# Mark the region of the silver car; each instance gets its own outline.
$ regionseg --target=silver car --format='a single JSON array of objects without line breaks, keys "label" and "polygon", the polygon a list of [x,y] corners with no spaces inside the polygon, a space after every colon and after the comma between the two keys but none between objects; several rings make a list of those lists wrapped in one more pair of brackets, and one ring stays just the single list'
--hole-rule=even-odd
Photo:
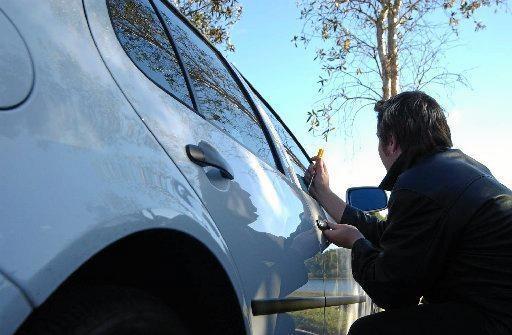
[{"label": "silver car", "polygon": [[167,2],[159,0],[0,0],[0,221],[0,334],[343,334],[356,318],[371,312],[371,302],[351,276],[349,251],[327,245],[316,222],[328,219],[322,208],[308,194],[301,176],[310,160],[301,145],[274,111],[232,65]]}]

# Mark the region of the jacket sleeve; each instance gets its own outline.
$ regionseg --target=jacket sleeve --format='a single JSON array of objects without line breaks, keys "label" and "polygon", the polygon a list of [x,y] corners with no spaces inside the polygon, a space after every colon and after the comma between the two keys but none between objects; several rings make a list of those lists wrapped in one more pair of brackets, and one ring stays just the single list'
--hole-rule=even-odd
[{"label": "jacket sleeve", "polygon": [[343,213],[340,223],[347,224],[354,226],[364,235],[366,239],[370,241],[375,247],[380,247],[380,239],[383,233],[387,226],[387,220],[380,220],[375,216],[366,213],[351,206],[347,204]]},{"label": "jacket sleeve", "polygon": [[392,196],[388,213],[387,228],[381,234],[380,249],[376,248],[370,240],[362,238],[355,242],[352,249],[352,263],[353,275],[356,280],[378,306],[387,309],[404,307],[418,304],[423,292],[429,285],[440,271],[447,249],[447,241],[443,240],[442,225],[438,224],[443,212],[437,204],[428,198],[409,190],[397,190]]}]

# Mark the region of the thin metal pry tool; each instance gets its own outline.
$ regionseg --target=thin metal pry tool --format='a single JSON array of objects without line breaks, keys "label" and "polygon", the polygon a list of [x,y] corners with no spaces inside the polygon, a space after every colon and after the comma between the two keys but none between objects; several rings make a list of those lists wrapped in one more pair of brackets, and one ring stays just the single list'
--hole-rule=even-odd
[{"label": "thin metal pry tool", "polygon": [[[307,189],[308,193],[313,182],[314,178],[316,174],[316,171],[311,178],[311,179],[308,185]],[[324,153],[324,149],[320,148],[318,151],[317,156],[318,158],[322,158]]]}]

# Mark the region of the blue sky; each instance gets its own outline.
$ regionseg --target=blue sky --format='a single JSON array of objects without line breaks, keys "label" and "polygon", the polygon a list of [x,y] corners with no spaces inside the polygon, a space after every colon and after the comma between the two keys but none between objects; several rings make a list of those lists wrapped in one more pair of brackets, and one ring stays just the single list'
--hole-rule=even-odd
[{"label": "blue sky", "polygon": [[[341,132],[332,136],[327,144],[320,138],[307,133],[306,113],[318,97],[318,76],[320,72],[320,65],[313,61],[314,49],[296,48],[289,40],[300,31],[301,23],[298,19],[299,13],[294,0],[241,0],[244,10],[242,17],[232,30],[232,39],[237,48],[235,53],[228,55],[228,59],[245,75],[281,116],[310,153],[315,153],[318,147],[326,147],[326,161],[331,177],[331,187],[343,197],[346,187],[361,185],[377,185],[385,173],[377,153],[377,140],[375,136],[375,116],[372,110],[359,114],[353,129],[353,136],[346,138]],[[495,13],[485,9],[479,16],[488,27],[482,31],[474,32],[471,22],[461,24],[459,47],[450,51],[446,56],[446,65],[456,71],[469,69],[466,75],[472,88],[458,87],[451,92],[425,91],[435,96],[447,112],[454,145],[488,166],[497,178],[508,187],[512,187],[512,159],[509,154],[512,143],[512,93],[510,88],[512,81],[512,13]]]}]

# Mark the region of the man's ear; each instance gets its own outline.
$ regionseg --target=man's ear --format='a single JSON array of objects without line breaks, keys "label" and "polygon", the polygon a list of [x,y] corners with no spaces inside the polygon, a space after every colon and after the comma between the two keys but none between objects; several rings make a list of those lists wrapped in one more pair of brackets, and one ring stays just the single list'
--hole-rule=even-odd
[{"label": "man's ear", "polygon": [[388,154],[392,156],[401,154],[401,149],[398,143],[394,134],[390,134],[389,139],[388,137],[387,150]]}]

